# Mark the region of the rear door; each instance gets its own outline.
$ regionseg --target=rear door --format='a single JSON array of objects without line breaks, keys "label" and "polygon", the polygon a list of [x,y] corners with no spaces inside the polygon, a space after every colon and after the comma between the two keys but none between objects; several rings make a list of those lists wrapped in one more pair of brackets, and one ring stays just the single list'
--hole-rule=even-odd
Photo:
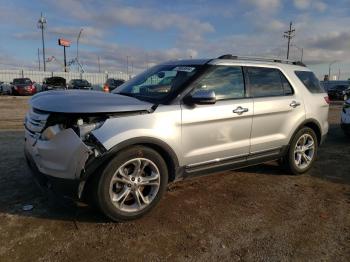
[{"label": "rear door", "polygon": [[245,87],[242,68],[239,66],[213,66],[211,70],[194,83],[192,92],[201,89],[213,90],[216,94],[217,102],[211,105],[200,105],[192,106],[182,105],[182,140],[183,158],[185,165],[190,165],[194,166],[202,164],[209,164],[224,161],[233,158],[241,158],[249,154],[250,142],[250,135],[252,122],[253,108],[253,100],[246,97]]},{"label": "rear door", "polygon": [[299,120],[304,117],[304,107],[302,98],[297,96],[294,91],[288,80],[280,70],[275,68],[253,67],[247,67],[245,69],[249,84],[250,93],[254,100],[254,113],[252,125],[251,144],[250,153],[254,154],[259,153],[277,150],[289,143],[288,138],[290,132]]}]

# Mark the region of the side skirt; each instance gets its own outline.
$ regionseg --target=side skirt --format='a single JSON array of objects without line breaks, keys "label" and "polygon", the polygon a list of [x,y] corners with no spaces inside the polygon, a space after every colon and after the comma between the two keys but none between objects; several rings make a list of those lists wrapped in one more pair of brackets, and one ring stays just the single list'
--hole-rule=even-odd
[{"label": "side skirt", "polygon": [[183,178],[188,178],[190,177],[206,175],[219,172],[237,169],[240,168],[259,164],[270,161],[277,160],[286,155],[288,150],[288,146],[283,146],[283,147],[275,149],[255,153],[242,157],[234,157],[220,161],[220,160],[214,162],[201,164],[193,166],[188,166],[184,167],[183,172]]}]

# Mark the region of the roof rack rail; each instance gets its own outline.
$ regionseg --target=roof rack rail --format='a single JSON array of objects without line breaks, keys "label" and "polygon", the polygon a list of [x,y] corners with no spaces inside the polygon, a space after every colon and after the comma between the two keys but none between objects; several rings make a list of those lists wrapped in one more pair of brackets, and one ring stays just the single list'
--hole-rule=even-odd
[{"label": "roof rack rail", "polygon": [[270,62],[283,63],[297,65],[306,67],[307,66],[303,63],[299,61],[295,61],[277,58],[256,57],[252,56],[235,56],[231,54],[226,54],[218,57],[217,59],[223,59],[242,60],[259,61],[266,62]]}]

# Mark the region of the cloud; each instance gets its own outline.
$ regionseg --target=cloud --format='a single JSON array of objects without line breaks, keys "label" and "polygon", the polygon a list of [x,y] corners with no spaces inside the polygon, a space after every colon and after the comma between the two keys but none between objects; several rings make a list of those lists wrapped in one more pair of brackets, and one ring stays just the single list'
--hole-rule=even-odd
[{"label": "cloud", "polygon": [[345,50],[349,48],[350,46],[350,32],[346,31],[340,32],[335,31],[333,32],[328,32],[321,35],[313,36],[308,42],[308,46],[329,51],[334,51]]},{"label": "cloud", "polygon": [[280,7],[281,5],[281,1],[279,0],[247,0],[247,3],[253,6],[262,11],[268,12],[273,11],[274,11]]},{"label": "cloud", "polygon": [[122,25],[132,27],[139,27],[149,28],[158,31],[162,31],[172,29],[177,29],[185,36],[192,35],[199,38],[204,34],[214,32],[215,28],[211,23],[187,16],[154,8],[140,7],[136,7],[125,5],[119,3],[115,4],[109,4],[112,2],[106,2],[102,5],[92,5],[89,1],[69,0],[63,0],[61,1],[56,1],[55,5],[69,14],[72,18],[77,19],[86,23],[93,24],[101,29],[105,30]]},{"label": "cloud", "polygon": [[327,4],[321,1],[305,0],[294,0],[293,2],[295,7],[300,10],[301,10],[305,11],[310,9],[314,9],[319,12],[324,12],[327,8]]},{"label": "cloud", "polygon": [[294,0],[294,5],[297,9],[304,10],[308,9],[311,5],[311,2],[313,1],[309,0]]},{"label": "cloud", "polygon": [[314,5],[315,9],[320,12],[324,12],[327,8],[327,4],[326,4],[322,2],[315,2]]}]

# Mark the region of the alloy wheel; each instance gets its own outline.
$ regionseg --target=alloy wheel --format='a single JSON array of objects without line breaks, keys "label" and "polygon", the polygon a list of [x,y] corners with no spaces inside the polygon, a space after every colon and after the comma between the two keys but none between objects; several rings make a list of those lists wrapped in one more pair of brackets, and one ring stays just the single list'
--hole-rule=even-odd
[{"label": "alloy wheel", "polygon": [[119,167],[113,175],[110,184],[109,193],[110,199],[114,206],[120,210],[126,212],[136,212],[141,210],[148,206],[155,198],[159,190],[160,184],[160,173],[158,167],[151,160],[144,158],[135,158],[126,162]]},{"label": "alloy wheel", "polygon": [[295,146],[294,153],[294,160],[297,167],[301,169],[305,169],[309,166],[312,161],[314,157],[315,149],[315,142],[312,136],[308,134],[303,134],[298,140]]}]

